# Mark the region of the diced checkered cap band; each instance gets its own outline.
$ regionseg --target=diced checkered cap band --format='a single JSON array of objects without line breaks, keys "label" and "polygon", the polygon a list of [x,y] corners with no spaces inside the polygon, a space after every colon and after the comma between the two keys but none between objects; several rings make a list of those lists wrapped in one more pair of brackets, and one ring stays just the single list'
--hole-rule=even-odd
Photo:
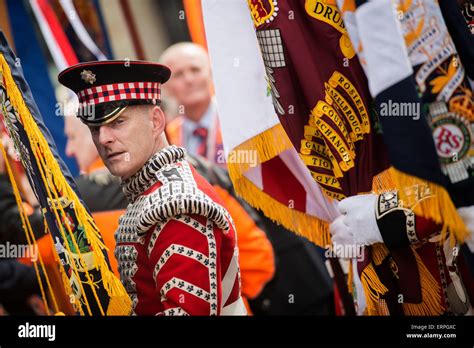
[{"label": "diced checkered cap band", "polygon": [[78,94],[79,101],[82,106],[95,105],[111,102],[125,100],[153,100],[157,101],[161,100],[161,84],[158,82],[126,82],[124,83],[117,83],[91,87],[81,91]]}]

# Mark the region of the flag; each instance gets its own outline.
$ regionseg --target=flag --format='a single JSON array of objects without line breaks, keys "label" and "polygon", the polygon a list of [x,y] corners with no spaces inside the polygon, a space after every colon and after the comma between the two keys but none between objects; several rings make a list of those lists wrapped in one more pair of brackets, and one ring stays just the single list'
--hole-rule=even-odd
[{"label": "flag", "polygon": [[55,13],[61,26],[76,54],[80,62],[100,60],[106,60],[109,54],[106,54],[107,50],[107,37],[103,27],[101,27],[100,18],[100,9],[94,1],[84,0],[77,1],[69,0],[62,0],[52,2],[51,6]]},{"label": "flag", "polygon": [[374,183],[385,188],[389,186],[384,170],[388,168],[388,161],[381,137],[377,130],[377,119],[366,83],[365,77],[336,4],[333,0],[318,1],[314,0],[301,1],[297,0],[281,1],[259,0],[248,0],[266,70],[276,112],[289,138],[313,177],[326,195],[338,200],[360,193],[371,191]]},{"label": "flag", "polygon": [[[457,2],[441,1],[439,5],[441,11],[449,33],[456,47],[457,52],[466,71],[466,73],[472,82],[474,79],[474,65],[471,63],[474,59],[474,29],[472,17],[474,6],[473,2],[466,1],[462,10]],[[471,13],[471,18],[468,20],[468,14],[470,6],[472,8]],[[474,86],[472,83],[470,87]]]},{"label": "flag", "polygon": [[472,206],[473,165],[472,122],[472,92],[469,87],[462,64],[457,56],[456,48],[447,30],[438,3],[432,0],[397,2],[398,8],[394,8],[392,2],[386,0],[377,3],[373,1],[366,2],[358,7],[348,5],[352,1],[345,1],[343,5],[355,19],[355,37],[362,52],[371,93],[375,100],[383,131],[384,141],[388,149],[391,162],[391,177],[399,191],[403,201],[414,210],[416,214],[433,220],[443,225],[443,236],[450,230],[460,243],[467,237],[467,230],[457,213],[456,206]]},{"label": "flag", "polygon": [[[462,115],[469,114],[470,93],[466,89],[467,81],[464,77],[464,70],[456,55],[456,50],[446,28],[437,2],[432,0],[410,1],[393,1],[389,0],[369,1],[337,0],[350,36],[368,78],[368,84],[380,120],[384,141],[388,149],[391,165],[388,171],[400,198],[399,208],[415,211],[416,215],[433,221],[441,226],[441,246],[449,234],[452,248],[468,236],[463,222],[457,213],[455,203],[467,202],[473,197],[469,193],[469,149],[472,145],[469,133],[469,124]],[[389,250],[385,245],[374,245],[371,249],[371,259],[358,264],[368,296],[368,313],[384,314],[387,307],[385,299],[391,292],[402,293],[405,299],[402,305],[404,313],[408,315],[438,315],[451,309],[447,301],[444,308],[440,294],[445,288],[444,280],[433,279],[433,269],[434,249],[439,250],[440,244],[435,238],[423,248],[420,244],[416,247]],[[397,282],[403,284],[403,279],[413,282],[411,288],[395,289],[383,276],[384,259],[398,262]],[[452,190],[453,181],[463,182],[465,191],[461,193]],[[413,295],[417,292],[421,295],[417,300]],[[391,232],[389,228],[381,233]],[[455,158],[451,165],[448,161]],[[444,293],[444,298],[451,298]]]},{"label": "flag", "polygon": [[14,42],[10,43],[16,54],[21,60],[23,67],[23,72],[33,94],[46,126],[51,133],[57,145],[58,152],[70,170],[74,175],[78,173],[78,168],[75,160],[65,156],[66,140],[62,118],[57,117],[58,106],[55,94],[54,84],[48,70],[49,65],[47,52],[43,50],[44,43],[40,31],[36,31],[35,22],[34,18],[31,14],[28,6],[28,2],[11,0],[6,1],[9,19],[11,24],[11,32]]},{"label": "flag", "polygon": [[44,39],[58,71],[62,71],[71,66],[79,63],[77,56],[68,39],[55,13],[48,0],[31,0],[30,3],[32,11],[36,19],[42,35]]},{"label": "flag", "polygon": [[[449,191],[456,206],[474,206],[474,131],[474,100],[472,94],[474,87],[474,52],[474,31],[471,32],[457,4],[453,2],[442,1],[438,4],[446,24],[447,29],[456,49],[457,54],[450,58],[454,66],[450,69],[456,68],[462,73],[463,67],[466,76],[453,92],[448,103],[450,111],[454,112],[463,119],[465,124],[469,124],[471,131],[471,145],[467,152],[464,151],[464,157],[459,163],[463,163],[464,168],[458,166],[457,170],[452,170],[448,167],[456,167],[452,162],[445,167],[450,177],[460,169],[460,173],[464,180],[459,180],[450,186]],[[464,8],[470,8],[467,1]],[[471,8],[474,9],[474,5],[471,1]],[[460,60],[461,65],[456,64]],[[463,156],[458,155],[457,159]]]},{"label": "flag", "polygon": [[330,244],[328,225],[337,215],[335,203],[324,195],[299,157],[278,118],[273,107],[269,81],[266,80],[265,69],[247,4],[239,0],[220,1],[212,0],[203,0],[202,5],[205,30],[212,69],[221,128],[229,173],[237,193],[256,208],[261,209],[265,215],[289,229],[313,241],[324,248]]},{"label": "flag", "polygon": [[78,313],[84,315],[127,315],[131,307],[130,299],[122,285],[110,269],[105,246],[98,230],[87,209],[82,204],[70,172],[59,157],[53,140],[43,121],[23,74],[21,64],[10,48],[3,34],[0,32],[0,101],[3,121],[26,173],[31,186],[40,205],[49,231],[55,243],[60,263],[60,270],[63,277],[65,289]]}]

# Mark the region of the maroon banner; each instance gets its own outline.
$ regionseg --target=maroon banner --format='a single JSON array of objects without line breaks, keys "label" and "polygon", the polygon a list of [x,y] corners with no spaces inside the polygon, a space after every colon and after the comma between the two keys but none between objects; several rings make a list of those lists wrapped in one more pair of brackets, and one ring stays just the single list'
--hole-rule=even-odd
[{"label": "maroon banner", "polygon": [[248,0],[256,30],[276,111],[284,128],[312,175],[326,194],[339,200],[358,193],[372,191],[372,177],[388,167],[388,159],[380,136],[377,132],[377,118],[367,86],[367,81],[351,43],[335,1],[297,0],[278,1],[272,0]]}]

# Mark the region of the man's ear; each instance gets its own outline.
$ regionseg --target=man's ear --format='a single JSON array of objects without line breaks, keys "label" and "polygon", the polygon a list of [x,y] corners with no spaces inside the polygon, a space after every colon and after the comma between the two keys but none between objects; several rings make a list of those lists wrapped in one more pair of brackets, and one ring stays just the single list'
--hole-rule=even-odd
[{"label": "man's ear", "polygon": [[164,113],[160,107],[158,106],[153,106],[150,112],[151,112],[153,128],[153,132],[155,135],[159,135],[164,132],[166,124],[166,119]]}]

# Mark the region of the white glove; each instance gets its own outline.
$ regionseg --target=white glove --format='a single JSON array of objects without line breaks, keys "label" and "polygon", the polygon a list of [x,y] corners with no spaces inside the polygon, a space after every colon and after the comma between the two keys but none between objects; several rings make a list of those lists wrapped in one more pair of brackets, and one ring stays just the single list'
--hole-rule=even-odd
[{"label": "white glove", "polygon": [[[330,232],[332,236],[332,241],[334,245],[341,245],[346,246],[350,245],[358,247],[365,245],[371,245],[376,243],[383,242],[383,240],[377,225],[375,214],[375,205],[379,196],[373,194],[366,194],[364,195],[352,196],[341,201],[338,206],[341,215],[330,224]],[[342,254],[337,256],[344,257]],[[337,246],[335,249],[337,254]]]},{"label": "white glove", "polygon": [[457,210],[459,214],[463,220],[467,228],[471,235],[470,238],[465,241],[466,244],[470,250],[470,251],[474,253],[474,206],[470,206],[468,207],[464,207],[460,208]]},{"label": "white glove", "polygon": [[338,257],[344,259],[354,259],[359,257],[360,252],[357,248],[352,231],[345,225],[343,221],[345,217],[341,215],[333,221],[330,225],[330,232],[332,236],[332,247],[331,251]]}]

